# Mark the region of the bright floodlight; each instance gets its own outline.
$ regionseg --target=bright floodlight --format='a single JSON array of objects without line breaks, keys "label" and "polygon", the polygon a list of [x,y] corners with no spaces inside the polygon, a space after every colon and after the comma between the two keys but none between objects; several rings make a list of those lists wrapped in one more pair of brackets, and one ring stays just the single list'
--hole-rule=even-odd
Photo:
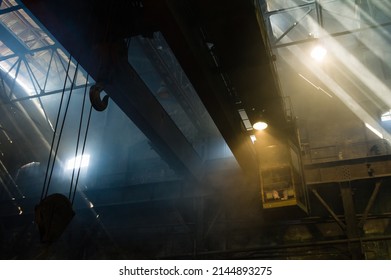
[{"label": "bright floodlight", "polygon": [[311,53],[311,57],[316,60],[320,62],[324,59],[327,53],[327,51],[324,47],[320,46],[316,46],[312,51]]},{"label": "bright floodlight", "polygon": [[259,121],[260,122],[256,122],[253,126],[254,129],[259,130],[263,130],[267,128],[268,126],[269,125],[265,122]]},{"label": "bright floodlight", "polygon": [[87,154],[82,156],[78,156],[75,158],[73,158],[67,161],[66,168],[67,170],[72,169],[76,169],[86,167],[90,164],[89,163],[90,155]]}]

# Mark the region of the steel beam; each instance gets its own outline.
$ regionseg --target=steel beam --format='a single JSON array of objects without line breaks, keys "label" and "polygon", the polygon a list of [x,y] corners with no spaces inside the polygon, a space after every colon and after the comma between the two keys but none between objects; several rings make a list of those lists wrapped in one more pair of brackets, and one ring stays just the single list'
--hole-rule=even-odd
[{"label": "steel beam", "polygon": [[368,217],[369,212],[371,209],[376,199],[381,186],[383,181],[382,180],[375,182],[375,187],[368,202],[366,207],[364,211],[361,219],[358,225],[359,228],[362,228],[364,225]]},{"label": "steel beam", "polygon": [[[43,0],[41,1],[23,1],[27,8],[37,17],[65,48],[96,81],[104,82],[105,86],[104,90],[120,108],[154,144],[159,154],[175,169],[196,179],[200,178],[202,174],[202,161],[191,145],[153,95],[134,69],[129,65],[126,53],[121,57],[117,54],[122,51],[120,43],[124,41],[115,36],[120,36],[118,28],[114,23],[110,25],[111,29],[104,28],[99,13],[108,11],[97,10],[95,14],[91,12],[94,8],[99,9],[104,7],[77,6],[76,2],[62,1],[54,4],[49,1]],[[118,14],[127,12],[119,9]],[[90,18],[85,15],[89,12]]]},{"label": "steel beam", "polygon": [[[196,91],[250,182],[256,184],[257,180],[258,165],[250,138],[244,132],[239,114],[235,113],[235,97],[233,91],[245,94],[249,99],[255,91],[257,96],[256,103],[248,102],[246,106],[257,106],[261,101],[260,89],[268,90],[269,98],[274,96],[275,90],[271,85],[273,79],[267,69],[267,63],[264,59],[266,51],[264,47],[253,7],[248,7],[249,3],[240,1],[229,2],[219,1],[169,1],[165,4],[161,1],[151,0],[145,2],[147,9],[160,11],[158,18],[159,28],[173,51],[178,61],[194,87]],[[207,45],[208,42],[220,47],[219,51],[225,51],[224,55],[218,53],[221,65],[216,65],[213,61],[213,57]],[[257,48],[257,52],[252,52],[256,47],[245,44],[246,40],[250,40]],[[227,32],[228,28],[224,23],[237,29],[232,32]],[[208,25],[213,29],[213,34],[203,27]],[[239,14],[244,20],[237,23]],[[227,10],[235,16],[226,15]],[[246,35],[242,34],[243,28],[246,28]],[[227,83],[226,77],[230,79],[231,83]],[[252,79],[255,75],[259,75],[256,79]],[[225,19],[232,18],[232,22]],[[224,6],[224,12],[220,8]],[[224,14],[224,20],[220,19]],[[239,5],[240,11],[236,9]],[[243,25],[242,29],[239,25]],[[250,65],[246,63],[250,61]]]},{"label": "steel beam", "polygon": [[[46,91],[48,92],[43,91],[39,94],[17,98],[11,100],[5,103],[11,103],[20,102],[33,99],[51,95],[61,93],[63,90],[64,89],[56,89],[58,90]],[[85,85],[81,85],[77,86],[74,86],[73,89],[74,90],[85,88]],[[71,88],[70,87],[66,87],[64,90],[67,91],[65,92],[70,91]],[[87,85],[90,86],[90,84]]]},{"label": "steel beam", "polygon": [[330,207],[327,203],[320,195],[317,191],[318,190],[312,189],[312,192],[317,198],[329,213],[334,219],[344,232],[345,230],[346,232],[346,226],[339,218]]},{"label": "steel beam", "polygon": [[[345,220],[346,224],[346,232],[348,239],[359,238],[360,235],[357,222],[355,209],[353,200],[352,191],[349,181],[344,183],[340,183],[340,191],[343,204]],[[356,243],[354,244],[349,244],[349,248],[353,259],[362,259],[363,257],[361,243]]]},{"label": "steel beam", "polygon": [[323,8],[319,0],[315,0],[315,4],[317,17],[318,23],[321,28],[323,28]]},{"label": "steel beam", "polygon": [[[237,112],[237,99],[236,92],[245,97],[240,104],[247,110],[267,108],[272,116],[271,125],[286,128],[286,122],[269,47],[264,40],[253,3],[246,1],[185,1],[173,0],[169,1],[147,0],[143,2],[143,14],[136,10],[129,11],[129,1],[115,1],[111,3],[68,1],[28,0],[23,2],[57,39],[80,63],[96,79],[99,75],[99,59],[110,51],[99,51],[99,45],[105,42],[120,41],[131,36],[156,31],[161,31],[180,64],[247,177],[254,185],[258,183],[258,164],[252,143]],[[134,86],[124,89],[119,80],[129,83],[122,73],[118,73],[122,78],[116,77],[115,85],[109,82],[106,89],[113,99],[133,120],[149,138],[163,150],[188,168],[192,161],[198,162],[190,144],[184,144],[186,139],[181,135],[176,142],[173,146],[169,139],[173,139],[167,120],[168,116],[155,103],[155,107],[141,108],[138,99],[144,95],[144,104],[157,102],[145,98],[146,86],[136,86],[140,81],[132,82]],[[219,47],[217,55],[223,64],[217,66],[212,63],[213,59],[207,45],[209,39]],[[151,115],[152,110],[157,115],[165,115],[157,122],[163,122],[167,128],[157,127],[144,115]],[[187,145],[187,153],[194,154],[189,160],[187,156],[178,156],[178,147]],[[105,67],[116,73],[112,66],[118,63],[106,62]],[[129,16],[130,11],[137,19],[141,18],[141,22],[133,22]],[[127,72],[133,76],[133,69]],[[213,35],[208,39],[208,33]]]},{"label": "steel beam", "polygon": [[271,11],[265,12],[263,13],[267,16],[270,17],[272,15],[277,14],[284,13],[292,11],[296,11],[296,10],[305,8],[306,7],[312,6],[311,9],[314,5],[314,3],[303,3],[305,4],[301,4],[294,7],[284,8],[279,9]]},{"label": "steel beam", "polygon": [[175,97],[178,102],[184,110],[189,119],[198,130],[198,131],[202,131],[203,125],[201,125],[199,116],[197,114],[193,109],[186,99],[186,94],[176,75],[174,75],[178,73],[172,73],[172,68],[179,66],[175,65],[173,67],[169,67],[174,65],[169,65],[164,60],[151,41],[147,40],[139,40],[140,45],[143,46],[144,50],[150,61],[155,68],[161,76],[165,84],[170,91]]},{"label": "steel beam", "polygon": [[0,23],[0,28],[1,40],[6,46],[16,54],[18,54],[20,55],[28,51],[28,48],[21,43],[8,29],[1,24]]},{"label": "steel beam", "polygon": [[296,21],[278,38],[273,42],[273,45],[277,44],[280,40],[281,40],[301,22],[313,9],[311,7],[301,18]]},{"label": "steel beam", "polygon": [[[23,54],[24,56],[29,55],[34,55],[35,53],[47,50],[55,50],[60,47],[56,44],[48,46],[46,46],[38,48],[31,50],[26,50]],[[0,57],[0,61],[4,61],[15,57],[19,57],[21,55],[19,54],[9,54],[11,55],[1,56]]]},{"label": "steel beam", "polygon": [[386,27],[391,25],[391,22],[387,22],[385,23],[370,25],[365,27],[349,30],[347,31],[337,32],[325,35],[324,37],[318,38],[311,38],[302,40],[298,40],[293,42],[285,43],[283,44],[273,45],[273,48],[279,48],[296,45],[306,43],[312,42],[327,38],[328,37],[336,37],[348,35],[367,30],[379,28]]},{"label": "steel beam", "polygon": [[[20,5],[16,5],[14,6],[0,10],[0,15],[1,15],[12,12],[18,10],[22,8]],[[0,3],[1,5],[1,0]]]}]

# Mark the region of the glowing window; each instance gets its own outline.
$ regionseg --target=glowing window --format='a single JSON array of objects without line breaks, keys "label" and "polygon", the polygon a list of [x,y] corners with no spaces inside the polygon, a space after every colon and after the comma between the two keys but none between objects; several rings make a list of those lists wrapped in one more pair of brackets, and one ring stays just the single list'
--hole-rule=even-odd
[{"label": "glowing window", "polygon": [[390,110],[386,112],[381,115],[381,121],[385,122],[386,121],[390,121],[391,119],[391,110]]},{"label": "glowing window", "polygon": [[90,164],[89,163],[90,155],[84,155],[82,156],[78,156],[75,158],[70,159],[67,161],[66,168],[67,170],[72,169],[76,169],[86,167]]}]

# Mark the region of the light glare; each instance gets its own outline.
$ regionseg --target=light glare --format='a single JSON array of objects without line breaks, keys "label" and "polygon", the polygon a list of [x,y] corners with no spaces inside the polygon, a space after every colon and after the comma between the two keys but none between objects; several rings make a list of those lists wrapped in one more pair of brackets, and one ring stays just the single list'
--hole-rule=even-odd
[{"label": "light glare", "polygon": [[250,135],[250,138],[253,144],[254,144],[254,143],[256,140],[256,136],[254,135]]},{"label": "light glare", "polygon": [[87,167],[89,164],[90,155],[86,154],[88,155],[78,156],[67,161],[66,168],[67,170],[71,169],[75,169],[80,168]]},{"label": "light glare", "polygon": [[312,51],[311,53],[311,57],[317,61],[320,62],[324,59],[327,53],[327,51],[324,47],[320,46],[316,46]]},{"label": "light glare", "polygon": [[372,126],[370,124],[366,123],[365,122],[365,126],[380,138],[383,139],[384,137],[382,133],[381,133]]},{"label": "light glare", "polygon": [[260,122],[256,122],[253,126],[254,129],[259,130],[263,130],[267,128],[268,126],[269,125],[265,122],[259,121]]},{"label": "light glare", "polygon": [[390,121],[391,119],[391,111],[387,111],[387,112],[381,115],[381,119],[383,122],[388,121]]}]

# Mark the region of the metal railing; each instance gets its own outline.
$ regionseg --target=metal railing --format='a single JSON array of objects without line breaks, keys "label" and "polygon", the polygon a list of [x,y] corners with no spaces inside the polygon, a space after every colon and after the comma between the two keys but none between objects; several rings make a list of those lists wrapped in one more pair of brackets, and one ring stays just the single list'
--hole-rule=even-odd
[{"label": "metal railing", "polygon": [[391,145],[387,140],[383,139],[379,139],[377,140],[366,141],[360,142],[351,143],[348,145],[334,145],[319,147],[310,147],[310,145],[302,144],[303,157],[303,161],[305,164],[326,162],[342,160],[359,158],[368,157],[391,154]]}]

